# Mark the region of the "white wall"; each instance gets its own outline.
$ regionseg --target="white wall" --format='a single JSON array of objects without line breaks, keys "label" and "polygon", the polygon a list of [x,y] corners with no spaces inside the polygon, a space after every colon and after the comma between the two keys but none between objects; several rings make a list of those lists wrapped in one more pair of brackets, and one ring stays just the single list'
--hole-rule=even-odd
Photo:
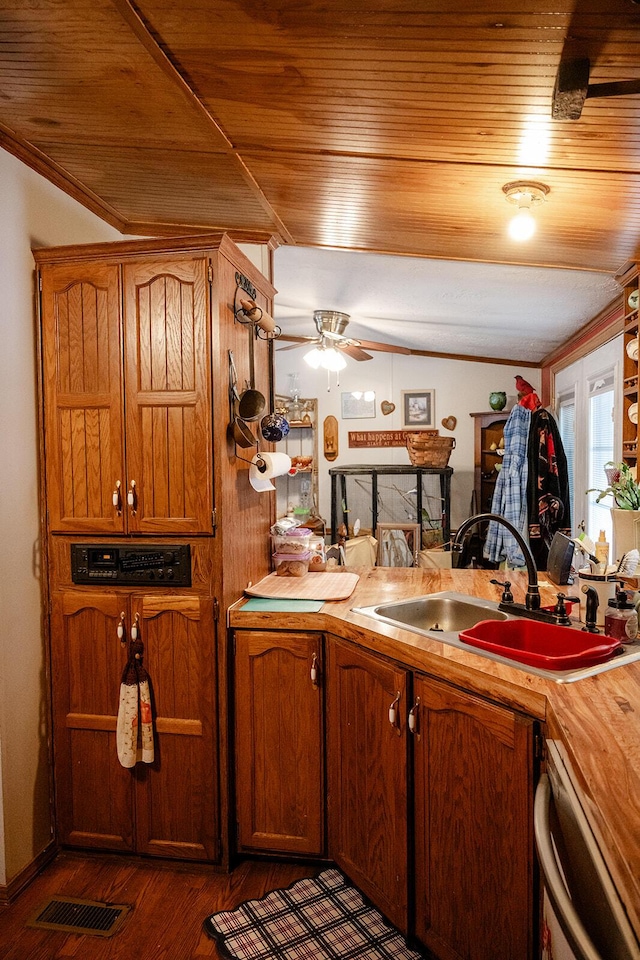
[{"label": "white wall", "polygon": [[0,350],[0,604],[2,627],[0,638],[0,886],[10,882],[46,845],[50,837],[49,778],[47,744],[47,697],[41,620],[38,494],[38,460],[34,291],[34,264],[30,247],[121,239],[120,234],[0,148],[0,329],[2,338]]},{"label": "white wall", "polygon": [[[516,366],[409,356],[376,352],[371,360],[359,362],[347,358],[347,368],[340,373],[340,385],[336,386],[336,374],[331,374],[329,391],[326,371],[314,371],[303,361],[304,349],[279,352],[276,342],[276,393],[288,395],[290,385],[289,374],[298,372],[301,397],[318,397],[319,489],[319,509],[326,522],[330,521],[330,491],[329,468],[351,464],[410,464],[407,448],[348,448],[349,431],[402,430],[401,390],[435,389],[435,425],[443,436],[453,436],[457,441],[448,464],[453,468],[451,518],[454,529],[470,512],[474,463],[474,423],[470,413],[489,411],[489,393],[498,390],[507,392],[507,410],[517,401],[514,377],[518,372],[540,390],[540,371]],[[374,390],[376,395],[376,419],[341,419],[341,392]],[[339,457],[331,463],[322,456],[322,424],[327,415],[335,416],[339,424]],[[440,422],[449,415],[457,418],[455,431],[447,431]],[[379,407],[384,399],[395,404],[396,410],[384,416]]]}]

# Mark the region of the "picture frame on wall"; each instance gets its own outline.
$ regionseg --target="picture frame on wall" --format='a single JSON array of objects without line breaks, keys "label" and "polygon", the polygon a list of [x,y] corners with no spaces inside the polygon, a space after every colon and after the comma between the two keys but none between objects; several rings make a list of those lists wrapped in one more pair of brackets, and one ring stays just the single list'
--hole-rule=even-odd
[{"label": "picture frame on wall", "polygon": [[363,392],[359,391],[353,392],[343,392],[341,395],[341,415],[342,419],[350,419],[375,418],[376,413],[375,408],[375,391],[369,391]]},{"label": "picture frame on wall", "polygon": [[435,390],[430,389],[422,390],[408,390],[402,391],[402,425],[404,429],[416,430],[433,428],[435,424]]}]

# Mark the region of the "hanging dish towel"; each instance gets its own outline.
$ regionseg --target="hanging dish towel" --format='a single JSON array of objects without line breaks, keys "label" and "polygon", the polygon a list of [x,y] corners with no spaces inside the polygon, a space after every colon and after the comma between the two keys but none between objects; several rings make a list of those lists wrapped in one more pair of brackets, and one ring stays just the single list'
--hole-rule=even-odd
[{"label": "hanging dish towel", "polygon": [[132,768],[138,760],[149,764],[154,762],[154,740],[149,677],[142,663],[144,648],[142,641],[137,640],[129,642],[129,658],[122,676],[116,734],[118,759],[123,767]]}]

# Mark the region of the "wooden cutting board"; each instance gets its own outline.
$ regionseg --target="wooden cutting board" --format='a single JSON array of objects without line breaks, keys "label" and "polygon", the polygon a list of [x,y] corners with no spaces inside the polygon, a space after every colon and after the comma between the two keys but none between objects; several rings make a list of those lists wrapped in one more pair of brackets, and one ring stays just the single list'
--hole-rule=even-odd
[{"label": "wooden cutting board", "polygon": [[245,594],[252,596],[274,598],[322,600],[339,600],[348,598],[352,593],[359,579],[359,575],[346,572],[320,572],[308,573],[301,577],[291,577],[279,576],[274,572],[261,580],[256,584],[245,588]]}]

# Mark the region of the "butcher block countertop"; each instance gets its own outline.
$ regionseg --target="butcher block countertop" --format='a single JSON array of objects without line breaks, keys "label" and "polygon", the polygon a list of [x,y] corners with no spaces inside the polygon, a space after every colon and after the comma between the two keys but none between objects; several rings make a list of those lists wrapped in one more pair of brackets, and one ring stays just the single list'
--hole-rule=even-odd
[{"label": "butcher block countertop", "polygon": [[[323,631],[357,643],[412,668],[421,670],[546,722],[546,735],[561,741],[587,816],[637,935],[640,940],[640,661],[569,684],[559,684],[431,639],[383,624],[352,612],[352,608],[373,605],[448,590],[499,602],[502,589],[489,581],[503,574],[485,570],[378,568],[347,568],[360,576],[354,591],[346,601],[325,602],[317,613],[242,611],[242,600],[229,610],[229,625],[236,628]],[[540,574],[539,579],[543,605],[553,603],[559,588],[569,596],[573,587],[557,588]],[[525,573],[509,571],[515,600],[523,603],[527,581]]]}]

